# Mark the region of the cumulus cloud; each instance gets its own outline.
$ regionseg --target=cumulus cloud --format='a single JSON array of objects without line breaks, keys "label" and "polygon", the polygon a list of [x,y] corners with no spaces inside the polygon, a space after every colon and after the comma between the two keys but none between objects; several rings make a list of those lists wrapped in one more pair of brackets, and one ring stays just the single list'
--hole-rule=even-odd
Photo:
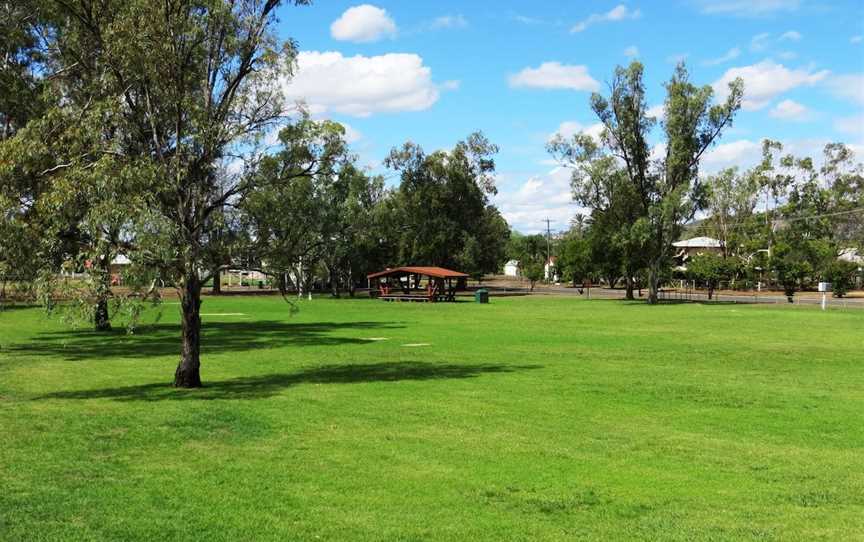
[{"label": "cumulus cloud", "polygon": [[800,4],[800,0],[695,0],[703,13],[712,14],[730,15],[748,17],[757,17],[764,16],[779,12],[796,10]]},{"label": "cumulus cloud", "polygon": [[576,121],[564,121],[559,126],[555,133],[549,135],[548,139],[552,139],[559,134],[566,139],[571,139],[575,134],[583,133],[599,140],[602,134],[604,127],[603,123],[596,123],[589,125],[584,125]]},{"label": "cumulus cloud", "polygon": [[424,65],[421,57],[415,54],[388,54],[370,57],[359,55],[347,57],[338,52],[303,51],[298,56],[298,69],[295,76],[284,83],[285,97],[291,101],[305,101],[313,115],[333,112],[360,117],[366,117],[375,113],[391,113],[405,111],[418,111],[428,109],[439,99],[440,90],[432,81],[430,68]]},{"label": "cumulus cloud", "polygon": [[803,37],[800,33],[796,31],[788,31],[779,36],[779,41],[798,41]]},{"label": "cumulus cloud", "polygon": [[337,40],[364,43],[377,41],[385,37],[395,36],[397,29],[395,22],[384,9],[368,4],[364,4],[347,9],[337,20],[332,23],[330,28],[332,37]]},{"label": "cumulus cloud", "polygon": [[761,143],[744,139],[721,144],[710,149],[704,154],[700,164],[702,170],[706,173],[712,173],[723,169],[729,167],[737,166],[742,168],[746,168],[756,164],[761,157]]},{"label": "cumulus cloud", "polygon": [[860,105],[864,105],[864,73],[858,74],[850,74],[834,76],[828,79],[827,84],[830,91],[837,97],[854,103]]},{"label": "cumulus cloud", "polygon": [[625,20],[638,18],[641,14],[638,9],[634,10],[629,9],[626,5],[620,4],[607,12],[598,14],[593,14],[584,20],[579,22],[571,28],[571,33],[578,33],[583,31],[593,24],[604,22],[616,22]]},{"label": "cumulus cloud", "polygon": [[656,104],[658,105],[651,106],[646,112],[648,116],[653,117],[658,120],[661,120],[665,118],[665,108],[664,104]]},{"label": "cumulus cloud", "polygon": [[737,47],[733,47],[723,55],[719,57],[712,59],[706,60],[703,64],[710,66],[722,64],[735,59],[741,54],[741,49]]},{"label": "cumulus cloud", "polygon": [[586,91],[595,91],[599,89],[599,83],[591,77],[586,66],[582,65],[568,65],[557,62],[545,62],[536,68],[525,68],[519,72],[509,77],[509,83],[511,87],[524,87],[550,89],[568,89]]},{"label": "cumulus cloud", "polygon": [[769,59],[753,65],[733,68],[726,71],[720,79],[713,83],[713,87],[719,99],[724,101],[728,94],[728,84],[738,77],[742,78],[744,82],[744,98],[742,106],[747,110],[757,110],[765,107],[778,95],[803,85],[813,85],[826,79],[830,73],[826,70],[816,72],[808,68],[790,69]]},{"label": "cumulus cloud", "polygon": [[810,113],[809,109],[801,104],[790,99],[787,99],[780,102],[770,111],[770,115],[775,118],[785,120],[800,121],[808,119],[810,117]]},{"label": "cumulus cloud", "polygon": [[640,53],[638,48],[635,45],[627,47],[624,51],[624,55],[631,58],[636,57],[638,57]]},{"label": "cumulus cloud", "polygon": [[493,200],[509,224],[524,233],[535,233],[545,229],[545,223],[540,221],[548,217],[557,229],[566,229],[575,214],[584,210],[572,203],[570,183],[571,174],[570,170],[562,167],[556,167],[544,174],[532,176],[514,188],[500,190]]}]

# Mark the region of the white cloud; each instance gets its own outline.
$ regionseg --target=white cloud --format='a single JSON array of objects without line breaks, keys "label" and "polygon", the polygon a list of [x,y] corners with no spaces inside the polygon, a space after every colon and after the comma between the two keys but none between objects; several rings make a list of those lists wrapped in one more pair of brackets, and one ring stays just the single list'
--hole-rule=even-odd
[{"label": "white cloud", "polygon": [[700,166],[706,174],[730,167],[737,166],[743,169],[756,164],[761,157],[761,143],[744,139],[718,145],[708,150],[703,156]]},{"label": "white cloud", "polygon": [[631,58],[640,56],[640,54],[639,50],[635,45],[627,47],[624,51],[624,55]]},{"label": "white cloud", "polygon": [[799,6],[800,0],[696,0],[696,3],[700,6],[703,13],[741,16],[746,17],[756,17],[763,16],[782,11],[795,11]]},{"label": "white cloud", "polygon": [[761,33],[756,35],[751,39],[750,46],[750,50],[754,52],[761,52],[767,49],[771,35],[770,33]]},{"label": "white cloud", "polygon": [[385,37],[395,36],[397,29],[396,24],[384,9],[368,4],[364,4],[347,9],[337,20],[332,23],[330,28],[332,37],[337,40],[364,43],[377,41]]},{"label": "white cloud", "polygon": [[439,17],[433,20],[430,26],[433,29],[439,29],[462,28],[469,26],[467,20],[461,13],[456,15],[447,15]]},{"label": "white cloud", "polygon": [[451,91],[458,90],[461,86],[461,80],[447,80],[438,87],[442,90]]},{"label": "white cloud", "polygon": [[582,65],[567,65],[556,62],[544,62],[537,68],[525,68],[516,74],[512,74],[509,78],[510,87],[525,87],[551,89],[569,89],[587,91],[595,91],[599,89],[599,83],[591,77],[586,66]]},{"label": "white cloud", "polygon": [[864,139],[864,113],[851,116],[838,118],[834,120],[834,128],[838,131],[858,136]]},{"label": "white cloud", "polygon": [[587,126],[575,121],[564,121],[559,126],[555,133],[549,135],[549,140],[559,134],[568,140],[578,133],[583,133],[592,137],[598,140],[602,134],[604,127],[602,123],[595,123]]},{"label": "white cloud", "polygon": [[626,5],[620,4],[607,12],[600,14],[593,14],[584,20],[579,22],[571,28],[571,33],[575,33],[582,32],[591,25],[601,22],[614,22],[638,18],[641,14],[638,9],[634,10],[629,9]]},{"label": "white cloud", "polygon": [[658,104],[649,108],[646,112],[648,116],[656,118],[657,120],[661,120],[665,118],[665,104]]},{"label": "white cloud", "polygon": [[723,55],[719,57],[705,61],[704,64],[710,66],[722,64],[732,60],[740,56],[741,52],[740,48],[734,47],[728,51]]},{"label": "white cloud", "polygon": [[747,110],[757,110],[765,107],[777,96],[792,89],[804,85],[813,85],[825,79],[830,73],[826,70],[815,72],[810,69],[789,69],[770,60],[766,60],[753,65],[733,68],[726,71],[720,79],[712,84],[719,100],[724,100],[729,94],[728,84],[740,76],[744,82],[744,93],[743,108]]},{"label": "white cloud", "polygon": [[552,222],[553,228],[562,230],[567,228],[570,221],[576,213],[585,211],[572,203],[570,183],[571,171],[562,167],[556,167],[544,174],[532,176],[513,189],[503,189],[492,199],[510,225],[524,233],[535,233],[545,229],[545,222],[541,221],[548,217]]},{"label": "white cloud", "polygon": [[361,132],[349,124],[344,122],[339,122],[343,127],[345,131],[345,141],[350,144],[354,143],[360,140],[363,136]]},{"label": "white cloud", "polygon": [[798,41],[803,37],[800,33],[796,31],[787,31],[779,37],[779,41]]},{"label": "white cloud", "polygon": [[432,81],[430,68],[424,65],[421,57],[415,54],[388,54],[370,57],[359,55],[345,57],[339,52],[303,51],[298,56],[298,69],[296,75],[283,84],[286,98],[293,101],[305,101],[313,114],[332,112],[361,117],[365,117],[377,113],[426,110],[439,99],[439,89]]},{"label": "white cloud", "polygon": [[810,117],[810,113],[809,109],[801,104],[790,99],[786,99],[777,104],[769,113],[772,117],[784,120],[800,121],[805,120]]},{"label": "white cloud", "polygon": [[864,73],[852,74],[840,75],[829,78],[827,82],[828,87],[833,94],[838,97],[860,105],[864,105]]},{"label": "white cloud", "polygon": [[850,38],[850,43],[853,44],[857,44],[862,43],[863,40],[864,42],[864,36],[860,35],[857,35]]}]

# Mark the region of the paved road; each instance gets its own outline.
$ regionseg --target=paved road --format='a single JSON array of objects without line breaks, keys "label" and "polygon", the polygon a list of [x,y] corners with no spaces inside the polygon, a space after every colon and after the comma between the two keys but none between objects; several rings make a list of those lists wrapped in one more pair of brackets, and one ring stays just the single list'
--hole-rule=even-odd
[{"label": "paved road", "polygon": [[[535,289],[532,295],[570,295],[600,299],[623,299],[625,295],[624,290],[618,289],[592,288],[588,294],[584,289],[582,295],[576,288],[558,287],[544,287]],[[785,295],[771,294],[748,295],[742,294],[714,294],[712,301],[727,303],[756,303],[790,305]],[[827,307],[832,308],[857,308],[864,309],[864,298],[834,298],[829,295],[827,299]],[[692,293],[688,295],[672,291],[663,293],[663,299],[673,301],[709,301],[706,293]],[[802,305],[817,306],[821,304],[821,297],[795,296],[793,305]],[[507,289],[506,293],[529,293],[527,289]],[[506,291],[490,288],[492,295]],[[643,298],[647,295],[647,291],[643,289]]]}]

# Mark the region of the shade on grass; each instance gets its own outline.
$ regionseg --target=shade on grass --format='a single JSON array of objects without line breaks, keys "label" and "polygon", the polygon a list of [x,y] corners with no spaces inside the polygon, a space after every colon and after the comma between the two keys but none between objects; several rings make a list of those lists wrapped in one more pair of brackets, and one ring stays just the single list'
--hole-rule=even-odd
[{"label": "shade on grass", "polygon": [[70,330],[33,308],[0,312],[0,539],[414,540],[593,539],[854,539],[864,535],[864,313],[756,306],[646,305],[547,297],[493,299],[492,304],[391,305],[368,300],[312,300],[292,316],[279,298],[206,298],[202,374],[206,389],[177,391],[170,386],[179,346],[176,306],[168,306],[162,320],[133,336]]}]

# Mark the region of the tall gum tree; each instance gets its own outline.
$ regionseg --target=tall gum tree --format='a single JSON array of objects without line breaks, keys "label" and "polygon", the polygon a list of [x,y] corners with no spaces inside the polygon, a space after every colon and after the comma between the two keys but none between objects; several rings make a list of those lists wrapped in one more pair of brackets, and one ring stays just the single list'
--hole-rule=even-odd
[{"label": "tall gum tree", "polygon": [[635,198],[637,209],[631,235],[641,240],[640,258],[644,258],[648,273],[649,303],[657,303],[660,283],[668,268],[672,254],[672,244],[683,231],[683,226],[704,203],[704,188],[699,178],[699,162],[706,150],[714,144],[740,108],[743,94],[743,82],[739,79],[730,83],[727,97],[722,103],[714,104],[714,93],[710,86],[699,87],[691,83],[685,65],[679,64],[670,80],[666,83],[665,116],[661,124],[664,138],[661,157],[653,158],[649,140],[657,119],[649,115],[643,80],[643,65],[637,61],[626,67],[617,67],[611,83],[608,97],[595,92],[591,98],[591,107],[604,127],[600,152],[577,149],[583,143],[577,138],[571,144],[577,148],[568,153],[582,161],[605,160],[608,155],[614,157],[625,171],[630,190],[618,192]]},{"label": "tall gum tree", "polygon": [[[253,188],[255,177],[240,175],[226,181],[218,173],[218,164],[232,154],[253,143],[284,114],[280,86],[293,69],[297,49],[293,41],[279,43],[274,32],[278,0],[169,0],[154,2],[147,0],[83,0],[60,4],[61,15],[68,23],[61,46],[70,68],[74,58],[93,59],[105,68],[104,86],[121,101],[126,134],[153,166],[148,185],[143,190],[147,209],[146,234],[139,235],[139,257],[178,288],[182,318],[182,347],[173,385],[187,388],[200,387],[201,287],[227,259],[213,246],[220,246],[217,215]],[[306,0],[295,0],[290,4],[308,4]]]}]

